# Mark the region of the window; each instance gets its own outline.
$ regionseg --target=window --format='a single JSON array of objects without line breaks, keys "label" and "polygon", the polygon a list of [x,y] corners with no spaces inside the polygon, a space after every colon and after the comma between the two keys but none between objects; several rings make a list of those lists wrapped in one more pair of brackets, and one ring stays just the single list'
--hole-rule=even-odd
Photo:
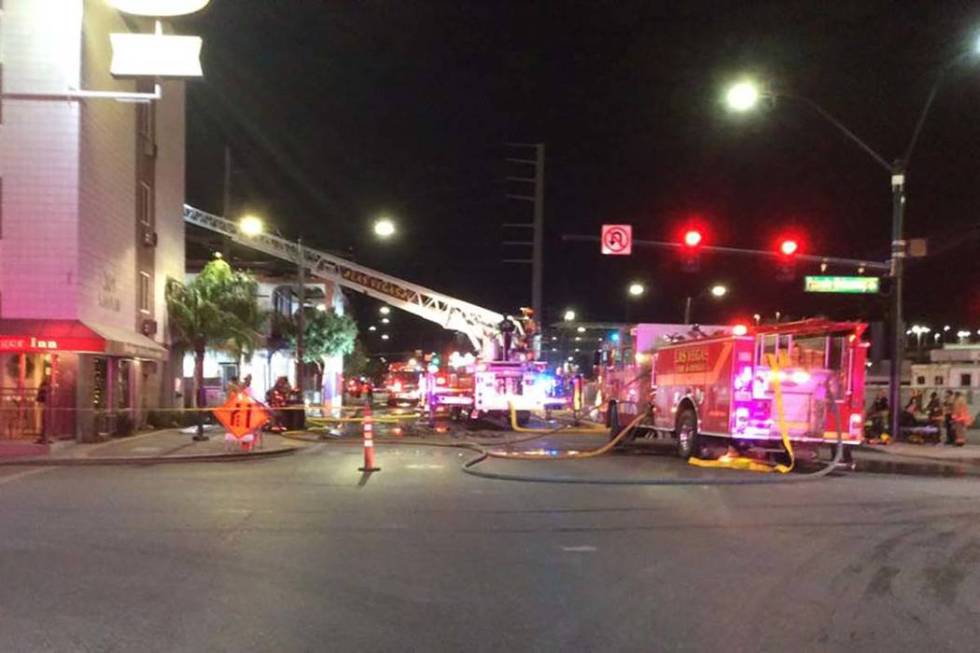
[{"label": "window", "polygon": [[137,206],[138,216],[140,223],[148,227],[152,225],[152,189],[150,185],[145,182],[140,182],[138,190]]},{"label": "window", "polygon": [[934,385],[939,386],[944,385],[944,377],[939,375],[938,375],[934,377]]},{"label": "window", "polygon": [[140,272],[139,281],[139,308],[142,313],[150,313],[150,275],[145,272]]},{"label": "window", "polygon": [[972,375],[969,373],[961,373],[960,378],[960,386],[965,387],[970,387],[972,384]]},{"label": "window", "polygon": [[924,376],[917,376],[916,379],[916,385],[920,386],[924,386],[926,383],[926,377]]}]

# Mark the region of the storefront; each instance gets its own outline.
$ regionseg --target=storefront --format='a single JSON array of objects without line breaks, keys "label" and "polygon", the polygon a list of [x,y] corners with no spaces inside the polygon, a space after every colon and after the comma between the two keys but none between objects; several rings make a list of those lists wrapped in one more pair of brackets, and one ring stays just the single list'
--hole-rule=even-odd
[{"label": "storefront", "polygon": [[166,393],[174,384],[167,382],[167,350],[145,336],[117,328],[85,324],[76,320],[48,320],[0,319],[0,439],[36,439],[45,431],[49,438],[90,440],[100,434],[123,435],[140,426],[145,421],[147,411],[167,402]]}]

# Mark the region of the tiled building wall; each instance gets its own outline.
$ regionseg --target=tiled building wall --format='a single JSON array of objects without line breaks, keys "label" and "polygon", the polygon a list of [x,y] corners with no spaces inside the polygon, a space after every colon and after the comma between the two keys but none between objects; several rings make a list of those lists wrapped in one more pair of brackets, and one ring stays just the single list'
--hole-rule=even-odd
[{"label": "tiled building wall", "polygon": [[[3,186],[0,214],[0,315],[25,318],[77,318],[75,296],[78,280],[77,234],[79,103],[5,99],[2,106],[3,122],[0,126],[0,176]],[[80,86],[79,70],[82,0],[6,0],[0,20],[4,93],[55,93]]]},{"label": "tiled building wall", "polygon": [[[138,283],[135,259],[136,185],[135,161],[136,104],[102,100],[85,100],[81,110],[80,152],[79,275],[78,299],[82,321],[131,330],[135,328]],[[128,31],[119,13],[100,0],[86,0],[85,5],[85,27],[83,35],[82,82],[85,88],[101,90],[136,91],[133,81],[115,81],[108,72],[111,55],[109,32]]]}]

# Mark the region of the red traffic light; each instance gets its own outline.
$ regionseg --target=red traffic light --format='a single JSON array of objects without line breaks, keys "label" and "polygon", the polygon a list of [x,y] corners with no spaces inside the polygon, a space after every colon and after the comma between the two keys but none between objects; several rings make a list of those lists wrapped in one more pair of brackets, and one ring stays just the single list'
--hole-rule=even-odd
[{"label": "red traffic light", "polygon": [[694,228],[685,232],[683,239],[684,245],[690,248],[694,248],[700,245],[703,239],[702,233]]},{"label": "red traffic light", "polygon": [[780,242],[779,251],[785,256],[792,256],[798,252],[799,246],[798,242],[793,239],[785,239]]}]

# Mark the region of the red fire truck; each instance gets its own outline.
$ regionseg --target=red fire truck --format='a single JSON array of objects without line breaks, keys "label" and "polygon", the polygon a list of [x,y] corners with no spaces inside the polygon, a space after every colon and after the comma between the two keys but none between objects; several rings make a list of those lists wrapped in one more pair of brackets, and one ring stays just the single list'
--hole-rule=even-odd
[{"label": "red fire truck", "polygon": [[[701,456],[705,446],[716,440],[743,450],[756,449],[775,451],[780,448],[781,434],[775,403],[774,381],[778,380],[782,396],[783,420],[794,447],[815,453],[819,445],[837,443],[838,415],[844,445],[858,445],[862,438],[866,354],[868,344],[861,339],[867,324],[852,322],[838,322],[814,319],[788,323],[735,328],[731,334],[689,338],[656,347],[652,352],[648,415],[636,432],[675,440],[679,457]],[[770,366],[774,357],[781,362],[777,371]]]}]

